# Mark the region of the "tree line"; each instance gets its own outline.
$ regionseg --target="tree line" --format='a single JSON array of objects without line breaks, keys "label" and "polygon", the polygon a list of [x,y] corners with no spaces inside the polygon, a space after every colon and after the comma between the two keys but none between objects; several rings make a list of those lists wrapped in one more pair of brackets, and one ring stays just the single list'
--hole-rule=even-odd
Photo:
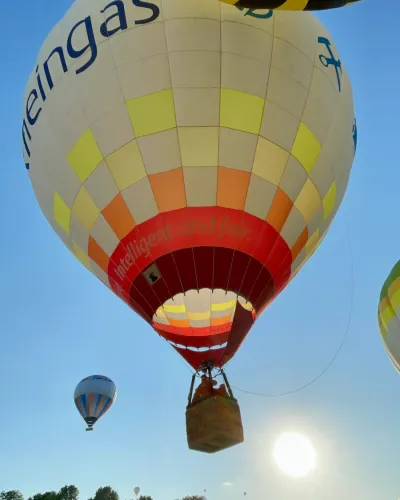
[{"label": "tree line", "polygon": [[[27,500],[79,500],[79,490],[75,485],[63,486],[58,492],[53,491],[49,491],[42,493],[38,493],[28,498]],[[98,488],[94,496],[87,500],[120,500],[119,494],[114,489],[108,486]],[[0,500],[24,500],[24,497],[20,491],[16,490],[9,491],[0,491]],[[190,495],[183,498],[180,500],[207,500],[205,496],[195,495]],[[153,500],[153,497],[146,495],[142,495],[137,498],[137,500]]]}]

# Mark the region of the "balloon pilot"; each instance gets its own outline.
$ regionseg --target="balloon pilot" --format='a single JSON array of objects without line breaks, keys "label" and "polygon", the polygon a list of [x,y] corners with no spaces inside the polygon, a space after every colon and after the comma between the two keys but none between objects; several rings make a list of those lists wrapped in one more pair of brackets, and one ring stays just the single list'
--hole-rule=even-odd
[{"label": "balloon pilot", "polygon": [[[218,383],[212,375],[214,367],[211,363],[204,363],[197,372],[193,374],[188,398],[186,413],[187,439],[190,449],[210,453],[214,453],[243,442],[243,429],[239,405],[234,396],[225,373],[221,367],[215,376],[221,375],[225,381],[217,388]],[[201,381],[193,394],[196,377],[198,376],[201,371]]]}]

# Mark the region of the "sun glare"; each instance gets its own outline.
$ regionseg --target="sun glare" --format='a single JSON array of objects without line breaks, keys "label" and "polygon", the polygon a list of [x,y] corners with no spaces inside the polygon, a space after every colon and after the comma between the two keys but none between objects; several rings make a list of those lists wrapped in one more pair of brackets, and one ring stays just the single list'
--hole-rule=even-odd
[{"label": "sun glare", "polygon": [[300,434],[294,433],[284,433],[277,441],[274,448],[273,455],[275,461],[280,470],[287,475],[295,477],[303,477],[314,471],[316,464],[316,453],[312,444],[308,438]]}]

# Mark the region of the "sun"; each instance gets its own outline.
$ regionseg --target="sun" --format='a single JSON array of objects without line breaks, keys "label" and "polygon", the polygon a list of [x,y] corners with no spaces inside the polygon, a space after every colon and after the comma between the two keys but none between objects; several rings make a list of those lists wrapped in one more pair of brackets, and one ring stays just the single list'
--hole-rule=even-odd
[{"label": "sun", "polygon": [[315,469],[317,456],[314,448],[310,440],[306,437],[297,433],[284,433],[277,441],[274,448],[273,455],[275,461],[280,470],[287,475],[295,477],[303,477],[309,474]]}]

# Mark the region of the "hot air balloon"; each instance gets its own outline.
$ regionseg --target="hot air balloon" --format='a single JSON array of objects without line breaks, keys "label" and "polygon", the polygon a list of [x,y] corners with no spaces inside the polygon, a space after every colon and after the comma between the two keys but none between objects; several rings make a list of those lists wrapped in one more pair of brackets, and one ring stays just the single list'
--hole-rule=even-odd
[{"label": "hot air balloon", "polygon": [[100,375],[94,375],[85,378],[79,382],[74,393],[74,399],[76,407],[83,418],[88,425],[86,431],[92,431],[94,425],[109,409],[115,400],[117,395],[116,387],[113,381],[107,377]]},{"label": "hot air balloon", "polygon": [[[108,2],[96,0],[76,0],[42,47],[25,93],[22,141],[25,162],[37,200],[50,225],[77,259],[163,337],[197,372],[212,376],[233,358],[256,320],[312,255],[329,228],[345,194],[355,152],[356,132],[351,83],[331,36],[311,13],[274,11],[271,17],[252,16],[214,0],[169,0]],[[187,426],[198,431],[187,434],[190,449],[216,451],[244,440],[239,408],[226,380],[227,394],[217,393],[211,400],[192,405],[193,379],[187,409]],[[196,424],[212,406],[214,416],[205,427]]]},{"label": "hot air balloon", "polygon": [[135,487],[134,490],[135,495],[137,496],[140,492],[140,488],[139,487]]},{"label": "hot air balloon", "polygon": [[400,373],[400,285],[400,259],[392,269],[383,286],[381,291],[378,312],[378,322],[385,350],[396,370]]},{"label": "hot air balloon", "polygon": [[[303,10],[310,11],[331,9],[345,6],[360,1],[358,0],[239,0],[220,0],[221,2],[235,6],[241,9],[263,9],[286,10],[298,11]],[[262,15],[260,12],[258,15]]]}]

